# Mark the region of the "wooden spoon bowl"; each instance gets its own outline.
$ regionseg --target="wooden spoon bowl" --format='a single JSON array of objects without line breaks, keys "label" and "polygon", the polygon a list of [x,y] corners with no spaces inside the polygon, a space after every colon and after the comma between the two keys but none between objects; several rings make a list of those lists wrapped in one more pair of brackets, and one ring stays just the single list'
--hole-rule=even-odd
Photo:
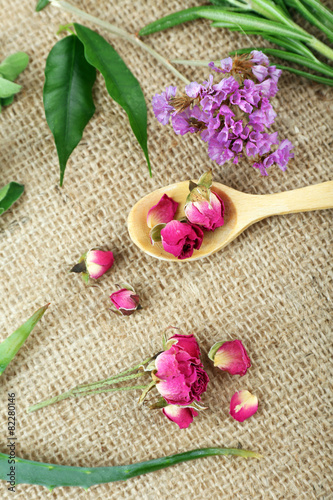
[{"label": "wooden spoon bowl", "polygon": [[333,208],[333,180],[323,183],[295,190],[266,195],[253,195],[240,192],[222,184],[214,182],[211,189],[220,196],[225,205],[225,224],[214,231],[204,231],[204,237],[203,242],[199,250],[195,250],[190,258],[182,260],[178,259],[163,249],[162,243],[151,244],[149,236],[149,228],[146,221],[149,209],[158,203],[164,193],[180,204],[174,219],[184,218],[184,206],[189,190],[189,181],[185,181],[164,187],[148,194],[137,202],[130,211],[128,218],[128,228],[131,239],[138,247],[146,253],[161,260],[184,262],[191,260],[196,260],[207,256],[221,249],[227,245],[249,226],[258,221],[272,215],[285,214],[315,210]]}]

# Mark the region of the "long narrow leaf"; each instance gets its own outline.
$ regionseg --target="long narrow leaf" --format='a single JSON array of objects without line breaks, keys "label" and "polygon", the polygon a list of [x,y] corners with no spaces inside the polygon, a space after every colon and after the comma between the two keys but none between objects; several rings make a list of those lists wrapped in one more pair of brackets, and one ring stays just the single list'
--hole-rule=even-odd
[{"label": "long narrow leaf", "polygon": [[0,65],[0,75],[7,80],[14,81],[18,76],[27,66],[29,61],[29,57],[26,53],[22,52],[18,52],[11,55],[6,58]]},{"label": "long narrow leaf", "polygon": [[200,18],[206,18],[214,21],[230,23],[232,25],[237,25],[244,28],[250,28],[260,31],[265,31],[292,38],[303,40],[305,41],[311,39],[311,36],[298,27],[290,28],[287,26],[252,15],[246,14],[229,12],[220,7],[210,6],[202,6],[188,9],[171,14],[151,23],[140,30],[139,35],[146,35],[169,28],[182,23]]},{"label": "long narrow leaf", "polygon": [[0,376],[2,374],[8,365],[10,363],[26,340],[37,323],[41,318],[46,310],[49,304],[47,304],[35,312],[29,319],[7,338],[0,344]]},{"label": "long narrow leaf", "polygon": [[[9,209],[14,202],[23,194],[24,190],[24,185],[15,182],[11,182],[7,184],[7,185],[0,189],[0,215],[8,209]],[[2,104],[5,105],[7,104]]]},{"label": "long narrow leaf", "polygon": [[147,109],[145,99],[139,83],[114,48],[101,36],[88,28],[74,22],[77,35],[83,44],[85,49],[85,56],[88,62],[102,73],[105,80],[106,87],[109,94],[127,113],[132,130],[140,145],[145,155],[147,162],[150,175],[151,173],[147,142]]},{"label": "long narrow leaf", "polygon": [[333,39],[333,34],[332,29],[329,28],[324,24],[314,15],[307,8],[300,0],[288,0],[288,4],[295,9],[308,21],[314,25],[318,28],[324,33],[325,33],[329,40],[332,41]]},{"label": "long narrow leaf", "polygon": [[302,55],[306,57],[311,60],[319,62],[319,61],[307,46],[305,46],[302,42],[285,38],[272,36],[266,33],[260,35],[265,39],[277,45],[295,53]]},{"label": "long narrow leaf", "polygon": [[333,68],[323,63],[310,60],[303,56],[294,54],[290,52],[273,49],[262,47],[257,48],[251,47],[253,48],[248,48],[230,52],[230,55],[237,53],[239,54],[251,52],[253,50],[258,50],[268,55],[272,55],[277,57],[297,64],[301,64],[315,71],[321,72],[323,74],[333,78]]},{"label": "long narrow leaf", "polygon": [[316,12],[321,14],[322,17],[327,19],[332,26],[333,26],[333,12],[321,3],[320,1],[316,0],[303,0],[309,7],[313,8]]},{"label": "long narrow leaf", "polygon": [[[211,456],[238,456],[246,458],[262,458],[259,454],[251,451],[235,448],[203,448],[142,462],[127,465],[103,467],[92,467],[94,468],[57,465],[26,460],[25,459],[15,458],[15,484],[33,484],[45,486],[50,490],[62,486],[79,486],[86,489],[94,485],[118,481],[123,481],[144,474],[163,469],[184,462],[200,458]],[[0,454],[0,479],[8,481],[8,463],[9,455],[4,454]]]},{"label": "long narrow leaf", "polygon": [[80,141],[85,127],[93,115],[95,110],[92,95],[92,88],[96,78],[96,69],[88,63],[84,56],[84,49],[83,45],[76,35],[71,35],[56,43],[50,52],[46,62],[45,75],[45,82],[43,94],[45,113],[47,122],[54,137],[58,155],[60,168],[60,185],[62,185],[66,166],[69,156]]}]

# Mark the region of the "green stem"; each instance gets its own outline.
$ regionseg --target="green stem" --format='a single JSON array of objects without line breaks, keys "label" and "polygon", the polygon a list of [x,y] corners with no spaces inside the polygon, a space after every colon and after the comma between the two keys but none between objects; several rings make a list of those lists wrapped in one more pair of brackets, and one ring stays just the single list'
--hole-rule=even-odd
[{"label": "green stem", "polygon": [[100,26],[109,32],[116,36],[124,39],[141,48],[151,55],[169,70],[177,77],[187,84],[191,82],[172,66],[169,61],[156,51],[144,43],[135,36],[122,29],[117,27],[112,24],[102,20],[87,13],[73,6],[68,2],[61,0],[51,0],[51,4],[67,12],[74,14],[79,17]]},{"label": "green stem", "polygon": [[[117,383],[112,381],[114,381],[114,380],[124,376],[125,375],[139,369],[141,366],[145,365],[150,362],[153,358],[154,357],[150,357],[133,367],[125,370],[121,372],[106,379],[103,379],[97,382],[99,384],[103,385],[103,384],[107,385],[110,383]],[[87,384],[76,386],[79,387],[87,387],[95,384],[97,383],[90,383],[92,384]]]},{"label": "green stem", "polygon": [[[59,402],[66,399],[85,396],[102,393],[103,392],[115,392],[140,389],[144,389],[148,386],[146,385],[129,386],[123,387],[109,388],[98,386],[96,383],[96,387],[88,387],[86,388],[78,386],[64,393],[49,399],[40,402],[33,405],[29,407],[27,411],[30,413]],[[134,376],[128,376],[127,380],[130,378],[138,378],[146,374],[145,373],[141,373]],[[113,382],[117,383],[118,381]]]},{"label": "green stem", "polygon": [[124,377],[119,377],[107,380],[100,381],[93,383],[85,385],[80,385],[71,390],[76,393],[84,393],[95,389],[99,389],[106,386],[120,383],[129,380],[135,379],[147,375],[147,373],[145,372],[141,372],[135,374],[123,376]]}]

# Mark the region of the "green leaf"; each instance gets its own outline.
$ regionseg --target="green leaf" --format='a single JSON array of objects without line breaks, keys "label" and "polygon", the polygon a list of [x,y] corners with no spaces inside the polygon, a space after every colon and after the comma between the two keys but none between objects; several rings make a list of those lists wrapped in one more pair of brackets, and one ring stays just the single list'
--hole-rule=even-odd
[{"label": "green leaf", "polygon": [[10,96],[6,98],[2,98],[1,101],[1,105],[3,106],[7,106],[13,103],[14,99],[14,95],[13,95],[11,96]]},{"label": "green leaf", "polygon": [[2,374],[8,365],[10,363],[26,340],[37,323],[41,318],[49,305],[49,303],[35,312],[29,319],[7,338],[0,344],[0,376]]},{"label": "green leaf", "polygon": [[35,10],[37,11],[35,12],[38,12],[45,8],[50,2],[49,0],[38,0]]},{"label": "green leaf", "polygon": [[[15,458],[15,463],[16,475],[15,480],[16,484],[33,484],[45,486],[50,490],[60,486],[79,486],[84,488],[88,488],[94,485],[117,481],[123,481],[144,474],[152,472],[187,461],[210,456],[225,456],[232,455],[247,458],[261,458],[260,454],[250,451],[237,448],[203,448],[142,462],[126,465],[103,467],[92,467],[94,468],[59,465],[44,463],[17,458]],[[8,481],[8,465],[9,455],[4,454],[0,454],[0,479]]]},{"label": "green leaf", "polygon": [[95,110],[92,95],[92,88],[96,78],[96,69],[88,63],[84,56],[84,49],[83,45],[76,35],[71,35],[55,43],[49,54],[46,62],[45,75],[45,81],[43,95],[46,119],[54,138],[58,154],[60,169],[60,185],[62,185],[66,166],[69,157],[81,139],[85,127],[93,115]]},{"label": "green leaf", "polygon": [[0,189],[0,215],[8,209],[9,209],[12,204],[21,196],[24,191],[24,185],[15,182],[11,182]]},{"label": "green leaf", "polygon": [[0,98],[6,98],[11,96],[19,92],[21,88],[21,86],[1,77],[0,78]]},{"label": "green leaf", "polygon": [[[224,23],[223,27],[227,27],[236,25],[240,28],[248,28],[260,31],[265,31],[302,40],[310,40],[312,36],[293,23],[292,27],[285,26],[276,21],[266,20],[258,16],[240,13],[234,13],[217,6],[202,6],[191,8],[171,14],[151,23],[140,30],[139,35],[146,35],[169,28],[182,23],[200,18],[206,18],[220,23]],[[280,16],[287,24],[291,22],[285,15],[280,7],[275,6],[273,10],[275,15]],[[215,27],[222,27],[221,25],[214,23]]]},{"label": "green leaf", "polygon": [[0,65],[0,75],[4,78],[8,80],[13,81],[17,78],[20,73],[25,70],[27,66],[29,61],[29,57],[26,53],[22,52],[18,52],[11,55],[6,58]]},{"label": "green leaf", "polygon": [[101,36],[88,28],[74,22],[77,35],[85,47],[85,56],[88,62],[101,72],[105,80],[106,87],[109,94],[127,113],[132,130],[140,145],[145,155],[150,175],[151,171],[147,143],[147,110],[144,96],[139,83],[114,48]]}]

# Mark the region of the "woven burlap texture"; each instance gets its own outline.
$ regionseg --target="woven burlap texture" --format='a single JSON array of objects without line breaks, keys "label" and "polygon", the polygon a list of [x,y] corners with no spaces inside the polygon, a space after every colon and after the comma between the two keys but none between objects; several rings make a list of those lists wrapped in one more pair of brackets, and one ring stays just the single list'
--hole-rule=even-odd
[{"label": "woven burlap texture", "polygon": [[[17,50],[29,52],[30,64],[18,80],[24,89],[0,116],[1,186],[13,180],[25,184],[25,194],[0,220],[1,298],[1,338],[5,338],[41,306],[50,301],[50,307],[3,376],[1,384],[1,451],[7,453],[7,392],[16,393],[17,423],[17,457],[46,462],[82,466],[121,465],[208,446],[241,447],[261,452],[263,460],[217,457],[194,461],[120,483],[95,486],[85,492],[82,488],[56,488],[52,493],[40,486],[18,485],[13,495],[2,481],[1,499],[158,499],[325,499],[332,498],[331,464],[332,442],[329,437],[332,309],[332,210],[273,217],[250,227],[224,250],[203,260],[169,264],[143,254],[129,239],[126,221],[131,206],[146,193],[170,183],[197,177],[204,171],[213,167],[215,180],[247,193],[262,194],[294,189],[332,179],[332,90],[285,72],[281,78],[274,106],[278,113],[274,129],[295,144],[295,158],[285,173],[274,167],[265,178],[245,161],[220,167],[209,160],[204,143],[196,136],[175,136],[171,128],[160,125],[151,111],[151,97],[169,84],[184,86],[168,71],[143,51],[98,29],[114,46],[139,80],[148,104],[148,142],[154,177],[149,178],[143,154],[131,130],[125,113],[108,95],[100,74],[93,89],[97,111],[86,128],[81,142],[69,160],[63,189],[58,186],[58,161],[53,139],[46,123],[42,103],[43,73],[48,52],[58,39],[57,28],[71,21],[83,22],[51,6],[39,13],[34,12],[35,0],[0,0],[1,16],[0,60]],[[68,400],[29,415],[26,407],[81,383],[102,379],[161,350],[161,332],[169,325],[177,326],[185,333],[195,332],[203,353],[203,360],[211,380],[203,401],[210,408],[199,416],[187,430],[180,430],[160,413],[137,407],[138,393],[103,394],[77,400]],[[209,28],[209,21],[197,21],[146,37],[146,42],[168,58],[211,59],[226,57],[230,50],[252,45],[262,46],[262,39]],[[158,17],[198,3],[194,1],[130,0],[106,1],[76,0],[74,5],[133,33]],[[241,338],[253,363],[243,379],[214,369],[206,354],[214,341]],[[83,252],[96,245],[114,251],[115,266],[93,286],[85,286],[78,275],[67,273]],[[110,312],[109,295],[121,281],[131,282],[140,296],[143,308],[130,317],[118,317]],[[240,424],[229,416],[229,401],[235,390],[248,389],[259,397],[259,410],[252,418]],[[179,68],[189,79],[201,81],[210,74],[206,69]]]}]

